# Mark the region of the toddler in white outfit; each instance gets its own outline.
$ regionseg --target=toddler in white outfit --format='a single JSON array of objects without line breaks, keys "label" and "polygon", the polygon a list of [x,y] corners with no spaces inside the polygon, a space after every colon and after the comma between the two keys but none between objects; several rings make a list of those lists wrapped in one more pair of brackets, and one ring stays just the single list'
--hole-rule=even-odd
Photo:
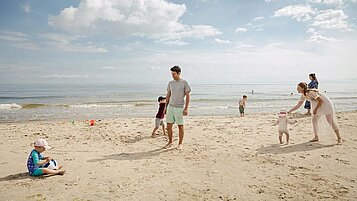
[{"label": "toddler in white outfit", "polygon": [[293,124],[297,122],[295,119],[295,121],[289,120],[288,115],[286,111],[280,111],[278,114],[278,119],[274,122],[274,126],[279,125],[278,127],[279,137],[280,144],[283,144],[282,137],[284,133],[286,136],[286,144],[290,143],[289,142],[289,135],[288,124]]}]

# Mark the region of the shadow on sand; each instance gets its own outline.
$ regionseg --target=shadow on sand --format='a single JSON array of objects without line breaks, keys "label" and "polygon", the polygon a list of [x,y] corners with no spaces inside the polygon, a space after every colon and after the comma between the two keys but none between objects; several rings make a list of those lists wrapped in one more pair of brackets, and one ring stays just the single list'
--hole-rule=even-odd
[{"label": "shadow on sand", "polygon": [[133,139],[128,139],[120,140],[124,143],[134,143],[138,142],[142,140],[148,139],[152,139],[152,137],[150,136],[143,136],[145,137],[141,136],[137,136]]},{"label": "shadow on sand", "polygon": [[24,173],[19,173],[10,175],[0,178],[0,182],[5,181],[13,181],[17,180],[34,179],[44,179],[48,177],[55,176],[53,175],[48,175],[34,176],[30,176],[28,172],[22,172]]},{"label": "shadow on sand", "polygon": [[325,145],[317,143],[305,142],[305,143],[289,145],[281,146],[283,145],[276,144],[270,145],[266,147],[262,146],[258,149],[256,150],[257,152],[257,154],[281,154],[297,152],[302,152],[309,151],[326,148],[335,146],[333,145],[335,144],[329,145]]},{"label": "shadow on sand", "polygon": [[89,162],[99,162],[107,160],[139,160],[147,158],[149,158],[160,155],[160,154],[174,150],[175,150],[175,148],[169,149],[158,148],[160,149],[157,149],[145,152],[144,152],[124,153],[107,155],[100,159],[93,159],[86,161]]}]

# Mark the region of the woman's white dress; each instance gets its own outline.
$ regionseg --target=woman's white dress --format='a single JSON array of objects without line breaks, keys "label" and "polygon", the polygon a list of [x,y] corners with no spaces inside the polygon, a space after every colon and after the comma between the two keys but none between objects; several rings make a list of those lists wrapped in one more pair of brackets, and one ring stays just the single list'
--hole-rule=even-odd
[{"label": "woman's white dress", "polygon": [[338,129],[337,118],[336,118],[333,104],[329,98],[325,95],[316,90],[309,90],[306,94],[306,96],[302,95],[301,94],[300,101],[304,101],[307,100],[311,102],[311,111],[313,112],[316,107],[318,103],[317,98],[321,97],[322,101],[323,101],[321,105],[317,110],[316,114],[312,114],[312,118],[314,129],[317,134],[321,134],[333,132],[333,131]]}]

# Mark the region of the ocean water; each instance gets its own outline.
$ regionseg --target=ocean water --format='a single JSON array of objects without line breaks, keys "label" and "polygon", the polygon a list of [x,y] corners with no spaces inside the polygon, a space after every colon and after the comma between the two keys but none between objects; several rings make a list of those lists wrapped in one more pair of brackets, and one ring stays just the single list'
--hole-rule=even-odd
[{"label": "ocean water", "polygon": [[[12,122],[46,120],[59,119],[67,120],[100,119],[120,117],[154,117],[158,108],[157,98],[166,94],[166,84],[159,85],[129,84],[10,84],[2,84],[0,87],[0,123]],[[192,91],[189,114],[195,116],[238,115],[238,102],[242,95],[248,95],[246,113],[274,113],[284,109],[289,109],[297,103],[300,97],[296,90],[296,84],[283,83],[277,84],[266,83],[262,84],[191,84]],[[320,84],[319,89],[331,99],[337,112],[357,110],[357,83],[329,83],[327,84]],[[304,112],[303,106],[299,112]]]}]

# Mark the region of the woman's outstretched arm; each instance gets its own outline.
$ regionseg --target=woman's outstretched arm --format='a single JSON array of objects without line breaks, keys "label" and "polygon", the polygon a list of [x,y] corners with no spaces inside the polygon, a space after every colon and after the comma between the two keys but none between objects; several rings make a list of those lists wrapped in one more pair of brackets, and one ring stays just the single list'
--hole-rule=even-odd
[{"label": "woman's outstretched arm", "polygon": [[296,105],[291,109],[287,112],[290,113],[296,110],[301,107],[301,106],[304,102],[305,101],[301,100],[296,104],[298,105]]}]

